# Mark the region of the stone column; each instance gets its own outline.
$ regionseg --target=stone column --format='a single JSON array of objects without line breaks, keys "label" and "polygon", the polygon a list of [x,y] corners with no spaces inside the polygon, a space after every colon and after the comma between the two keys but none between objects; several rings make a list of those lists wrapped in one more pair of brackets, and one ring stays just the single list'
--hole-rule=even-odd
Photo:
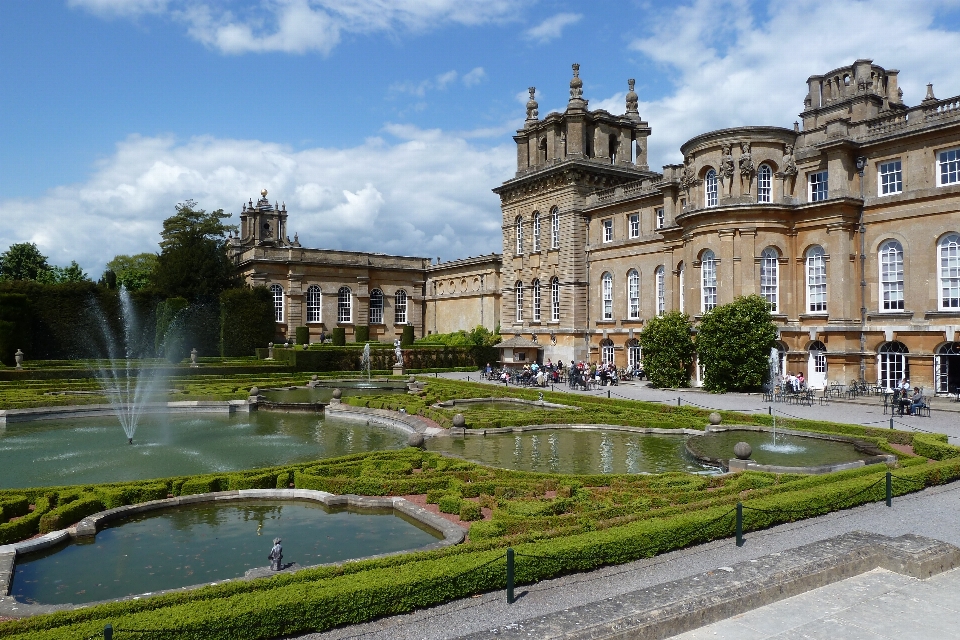
[{"label": "stone column", "polygon": [[718,295],[717,300],[718,305],[732,302],[734,297],[734,238],[736,233],[736,229],[723,229],[718,231],[720,245],[716,255],[718,262],[716,270]]},{"label": "stone column", "polygon": [[756,242],[757,232],[756,228],[743,228],[739,230],[740,240],[738,247],[740,260],[740,273],[738,279],[740,286],[740,295],[749,295],[759,293],[758,276],[756,260],[758,253]]}]

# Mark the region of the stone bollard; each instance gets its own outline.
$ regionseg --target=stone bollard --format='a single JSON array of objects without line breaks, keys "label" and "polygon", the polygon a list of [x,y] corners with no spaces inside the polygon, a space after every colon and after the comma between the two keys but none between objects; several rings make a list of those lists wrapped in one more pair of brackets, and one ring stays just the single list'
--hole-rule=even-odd
[{"label": "stone bollard", "polygon": [[332,394],[332,398],[329,404],[341,404],[342,390],[339,388],[334,388]]},{"label": "stone bollard", "polygon": [[268,344],[268,353],[267,360],[271,360],[274,359],[274,345],[271,341]]},{"label": "stone bollard", "polygon": [[709,414],[708,419],[711,425],[719,425],[721,422],[721,415],[717,412],[713,412]]},{"label": "stone bollard", "polygon": [[752,448],[749,443],[743,442],[739,442],[733,447],[734,454],[738,460],[749,460],[752,454]]},{"label": "stone bollard", "polygon": [[24,358],[24,354],[19,347],[15,354],[15,361],[17,370],[23,370],[22,363]]}]

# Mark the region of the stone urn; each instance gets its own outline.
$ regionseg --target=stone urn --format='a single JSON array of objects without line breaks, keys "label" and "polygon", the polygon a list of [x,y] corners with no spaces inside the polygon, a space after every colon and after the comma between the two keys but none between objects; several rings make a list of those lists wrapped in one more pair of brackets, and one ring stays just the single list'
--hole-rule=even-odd
[{"label": "stone urn", "polygon": [[716,412],[711,412],[708,417],[708,419],[711,425],[719,425],[721,422],[721,415]]},{"label": "stone urn", "polygon": [[740,441],[736,444],[733,449],[735,455],[737,459],[742,460],[749,460],[752,454],[752,447],[748,443]]},{"label": "stone urn", "polygon": [[190,353],[191,367],[195,368],[199,366],[197,362],[198,352],[197,348],[193,348]]},{"label": "stone urn", "polygon": [[15,361],[17,370],[22,370],[22,363],[24,358],[24,354],[19,347],[15,354]]},{"label": "stone urn", "polygon": [[420,448],[424,448],[424,438],[423,434],[417,432],[413,432],[408,437],[408,446],[413,447]]}]

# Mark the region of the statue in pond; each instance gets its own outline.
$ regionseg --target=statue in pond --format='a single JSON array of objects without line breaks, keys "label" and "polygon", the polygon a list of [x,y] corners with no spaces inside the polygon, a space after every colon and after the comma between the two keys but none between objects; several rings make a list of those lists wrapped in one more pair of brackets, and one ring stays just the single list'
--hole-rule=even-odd
[{"label": "statue in pond", "polygon": [[394,343],[396,360],[396,364],[402,366],[403,364],[403,355],[401,346],[401,342],[399,339],[395,339]]},{"label": "statue in pond", "polygon": [[273,546],[268,557],[271,562],[270,568],[275,571],[280,571],[282,566],[282,553],[281,538],[275,538],[273,541]]}]

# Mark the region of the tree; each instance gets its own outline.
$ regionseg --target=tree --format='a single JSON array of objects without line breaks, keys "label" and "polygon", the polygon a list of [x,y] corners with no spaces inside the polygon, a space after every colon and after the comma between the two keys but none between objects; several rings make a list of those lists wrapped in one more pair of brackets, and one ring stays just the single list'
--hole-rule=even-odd
[{"label": "tree", "polygon": [[134,255],[118,255],[106,264],[107,269],[113,272],[116,276],[116,285],[122,285],[129,291],[141,290],[151,285],[158,262],[158,256],[153,253],[142,253]]},{"label": "tree", "polygon": [[222,291],[239,285],[240,281],[226,253],[228,231],[235,230],[235,226],[225,225],[223,221],[231,216],[220,209],[209,213],[202,209],[197,209],[195,201],[189,200],[176,206],[177,213],[164,221],[160,244],[161,250],[154,273],[154,283],[170,297],[182,297],[192,300],[215,300]]},{"label": "tree", "polygon": [[664,315],[652,318],[644,327],[639,336],[639,340],[642,351],[644,371],[654,387],[684,387],[689,385],[689,370],[693,364],[695,351],[691,334],[693,329],[688,315],[674,311]]},{"label": "tree", "polygon": [[41,254],[36,244],[32,243],[15,243],[10,246],[8,250],[0,255],[0,279],[7,280],[27,280],[42,281],[52,269],[47,261],[47,257]]},{"label": "tree", "polygon": [[719,392],[752,390],[760,388],[766,379],[769,369],[768,358],[777,336],[777,329],[771,319],[769,304],[764,297],[755,295],[736,298],[732,303],[719,306],[703,315],[696,338],[696,349],[705,371],[704,386],[707,390]]}]

